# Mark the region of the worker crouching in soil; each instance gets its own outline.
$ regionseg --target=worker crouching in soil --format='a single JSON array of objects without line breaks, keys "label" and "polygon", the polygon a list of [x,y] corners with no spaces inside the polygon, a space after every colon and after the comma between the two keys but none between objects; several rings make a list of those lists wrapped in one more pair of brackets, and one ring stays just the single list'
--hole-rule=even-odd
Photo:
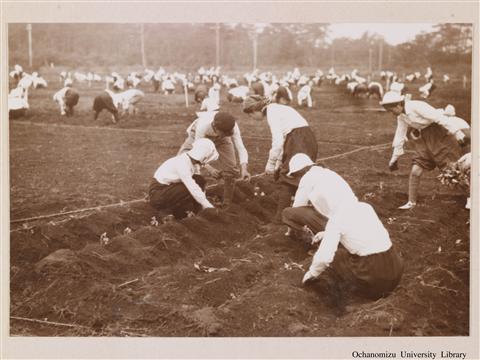
[{"label": "worker crouching in soil", "polygon": [[282,214],[282,210],[291,205],[291,198],[297,189],[299,178],[287,177],[289,160],[297,153],[305,153],[315,159],[317,155],[318,147],[314,134],[306,120],[296,110],[289,106],[280,104],[272,103],[266,98],[256,95],[247,97],[245,101],[243,111],[255,120],[260,121],[267,120],[272,136],[272,144],[265,169],[266,175],[273,175],[274,179],[279,183],[279,195],[276,213],[271,225],[276,225],[281,224]]},{"label": "worker crouching in soil", "polygon": [[[303,281],[305,285],[314,284],[319,276],[324,274],[318,282],[325,278],[325,283],[329,283],[334,293],[339,293],[340,300],[344,300],[346,291],[353,291],[371,299],[377,299],[388,294],[399,284],[403,271],[403,261],[393,246],[387,231],[379,219],[374,209],[369,204],[359,201],[345,180],[333,171],[315,165],[306,154],[296,154],[289,163],[290,176],[301,178],[293,207],[283,210],[283,222],[293,229],[301,230],[306,224],[315,234],[313,242],[321,242],[314,256],[311,266],[304,276]],[[314,207],[306,207],[309,200]],[[323,232],[325,217],[327,221]]]},{"label": "worker crouching in soil", "polygon": [[219,155],[213,142],[208,139],[199,139],[193,143],[192,148],[188,151],[167,160],[157,169],[149,189],[149,199],[151,206],[160,211],[161,218],[167,217],[172,214],[177,220],[186,217],[189,212],[197,212],[203,209],[215,207],[208,200],[205,193],[206,180],[199,173],[199,167],[217,159]]},{"label": "worker crouching in soil", "polygon": [[213,141],[219,154],[218,160],[219,170],[208,164],[205,166],[205,170],[214,178],[223,178],[224,184],[223,205],[227,206],[231,204],[233,200],[235,185],[235,179],[238,173],[237,162],[235,154],[235,149],[237,150],[240,164],[240,176],[242,180],[250,180],[251,176],[248,170],[248,154],[243,142],[238,124],[233,116],[225,112],[219,112],[215,111],[197,112],[198,118],[187,128],[187,138],[179,150],[179,154],[183,153],[191,149],[193,143],[199,139],[207,138]]}]

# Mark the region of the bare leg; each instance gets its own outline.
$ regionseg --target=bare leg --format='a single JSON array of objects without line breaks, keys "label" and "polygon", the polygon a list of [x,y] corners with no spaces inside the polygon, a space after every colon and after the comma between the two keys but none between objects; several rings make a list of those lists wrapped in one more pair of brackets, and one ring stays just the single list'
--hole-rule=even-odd
[{"label": "bare leg", "polygon": [[399,208],[401,209],[408,210],[415,206],[417,201],[418,186],[419,186],[421,176],[423,172],[423,169],[419,166],[415,164],[413,164],[409,179],[409,187],[408,202],[404,205]]}]

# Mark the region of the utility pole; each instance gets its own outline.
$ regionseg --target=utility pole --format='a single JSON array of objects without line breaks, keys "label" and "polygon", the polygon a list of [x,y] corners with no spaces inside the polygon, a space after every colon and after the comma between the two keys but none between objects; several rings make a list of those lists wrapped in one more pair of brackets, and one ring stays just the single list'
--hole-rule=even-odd
[{"label": "utility pole", "polygon": [[379,55],[378,70],[381,71],[382,69],[383,63],[383,39],[381,39],[379,45]]},{"label": "utility pole", "polygon": [[258,35],[256,31],[254,29],[253,36],[253,70],[254,72],[257,68],[257,55],[258,39]]},{"label": "utility pole", "polygon": [[215,28],[216,36],[216,67],[219,67],[220,65],[220,25],[221,24],[217,23]]},{"label": "utility pole", "polygon": [[372,58],[373,53],[372,48],[369,48],[369,72],[368,70],[370,77],[372,73]]},{"label": "utility pole", "polygon": [[332,40],[331,51],[331,67],[334,67],[335,65],[335,47],[333,42]]},{"label": "utility pole", "polygon": [[26,29],[28,33],[28,45],[29,63],[29,67],[32,68],[33,61],[32,42],[32,26],[31,24],[27,24]]},{"label": "utility pole", "polygon": [[147,66],[145,50],[145,46],[144,31],[144,24],[140,24],[140,30],[141,46],[142,64],[144,68],[144,70]]}]

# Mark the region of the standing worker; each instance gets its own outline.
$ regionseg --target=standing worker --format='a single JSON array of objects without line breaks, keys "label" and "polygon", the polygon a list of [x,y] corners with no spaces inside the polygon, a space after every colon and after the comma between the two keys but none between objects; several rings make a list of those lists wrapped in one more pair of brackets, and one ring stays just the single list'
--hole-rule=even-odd
[{"label": "standing worker", "polygon": [[461,157],[462,153],[459,143],[465,142],[465,133],[440,109],[436,109],[423,101],[408,100],[402,95],[397,92],[389,91],[384,96],[380,104],[388,111],[397,116],[397,127],[392,146],[394,150],[389,165],[391,171],[398,170],[398,158],[404,154],[404,144],[407,138],[414,144],[416,154],[413,159],[413,163],[409,179],[408,202],[398,208],[407,210],[412,208],[416,205],[418,188],[421,176],[424,170],[432,170],[436,167],[443,169],[448,163],[457,161]]}]

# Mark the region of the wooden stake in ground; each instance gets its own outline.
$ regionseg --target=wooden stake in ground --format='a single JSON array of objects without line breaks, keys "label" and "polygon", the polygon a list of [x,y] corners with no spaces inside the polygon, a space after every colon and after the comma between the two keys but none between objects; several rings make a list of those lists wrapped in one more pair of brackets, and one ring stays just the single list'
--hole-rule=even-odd
[{"label": "wooden stake in ground", "polygon": [[28,47],[29,65],[30,69],[32,68],[33,60],[32,41],[32,26],[31,24],[27,24],[26,28],[28,35]]},{"label": "wooden stake in ground", "polygon": [[185,103],[187,108],[189,107],[188,92],[187,85],[187,81],[184,81],[184,89],[185,99]]}]

